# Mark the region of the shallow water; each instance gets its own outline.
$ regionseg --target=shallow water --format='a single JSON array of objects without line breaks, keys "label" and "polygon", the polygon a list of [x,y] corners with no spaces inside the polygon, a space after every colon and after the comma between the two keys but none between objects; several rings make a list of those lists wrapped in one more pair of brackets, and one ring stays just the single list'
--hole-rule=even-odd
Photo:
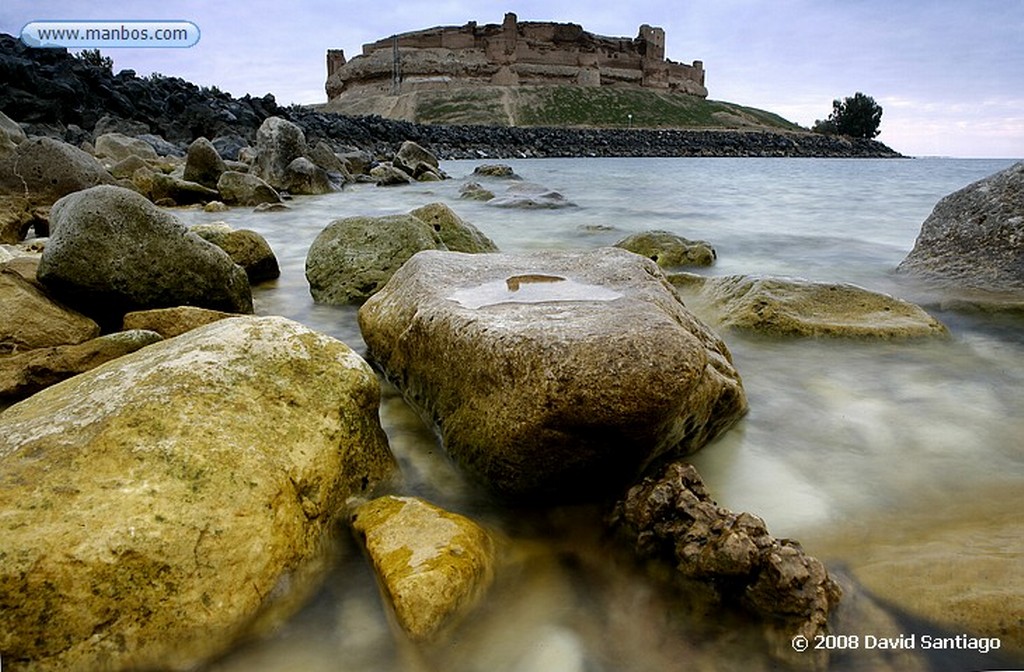
[{"label": "shallow water", "polygon": [[[751,412],[737,427],[693,458],[720,504],[762,516],[775,536],[795,538],[836,567],[870,558],[870,546],[897,543],[878,529],[941,528],[962,500],[980,517],[1020,506],[1020,497],[988,498],[986,492],[1024,492],[1024,321],[1020,317],[937,313],[952,331],[949,340],[903,343],[771,339],[725,334],[750,400]],[[1012,162],[978,160],[646,159],[509,160],[524,178],[560,191],[576,206],[558,210],[506,210],[458,199],[458,189],[478,162],[444,162],[452,181],[385,189],[362,184],[338,194],[297,199],[286,213],[254,213],[244,208],[214,215],[191,210],[175,211],[187,224],[219,220],[264,234],[282,264],[282,278],[255,289],[257,313],[286,315],[363,350],[353,308],[313,305],[303,274],[305,254],[314,237],[333,219],[347,216],[402,213],[436,200],[445,202],[507,251],[589,248],[606,245],[640,230],[663,229],[714,244],[719,260],[706,274],[759,273],[846,282],[913,298],[922,291],[891,272],[911,248],[921,225],[939,198]],[[609,554],[596,506],[510,513],[461,477],[445,459],[434,437],[394,390],[386,388],[380,416],[406,477],[409,491],[502,529],[515,559],[479,615],[443,646],[415,651],[394,634],[365,564],[351,543],[341,549],[336,571],[318,599],[279,633],[226,658],[215,669],[316,670],[675,670],[684,658],[696,669],[771,669],[751,625],[726,614],[697,619],[666,602],[661,588],[642,577],[630,564]],[[993,547],[993,561],[1024,569],[1020,553]],[[875,530],[853,554],[843,533],[861,533],[865,524]],[[558,285],[540,283],[523,289],[544,294]],[[506,183],[488,179],[485,186],[500,194]],[[498,286],[487,295],[506,296],[511,289]],[[915,603],[896,605],[913,613]]]}]

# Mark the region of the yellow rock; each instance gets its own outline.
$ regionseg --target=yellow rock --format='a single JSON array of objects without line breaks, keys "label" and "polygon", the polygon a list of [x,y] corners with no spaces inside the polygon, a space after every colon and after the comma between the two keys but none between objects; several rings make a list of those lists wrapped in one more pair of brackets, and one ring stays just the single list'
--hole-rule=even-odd
[{"label": "yellow rock", "polygon": [[399,623],[413,640],[426,641],[473,605],[494,579],[494,540],[486,530],[463,516],[446,511],[417,498],[388,496],[373,500],[356,509],[353,528],[362,536],[382,586],[392,604]]}]

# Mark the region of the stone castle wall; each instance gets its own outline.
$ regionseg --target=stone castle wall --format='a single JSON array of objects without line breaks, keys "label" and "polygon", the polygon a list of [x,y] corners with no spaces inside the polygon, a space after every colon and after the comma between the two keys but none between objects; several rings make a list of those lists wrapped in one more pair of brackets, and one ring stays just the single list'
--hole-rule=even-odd
[{"label": "stone castle wall", "polygon": [[665,59],[665,34],[662,28],[642,25],[636,38],[599,36],[585,31],[577,23],[519,22],[515,14],[508,13],[501,24],[478,26],[475,21],[459,27],[439,27],[396,35],[363,46],[362,54],[347,62],[342,50],[328,50],[326,91],[330,100],[356,95],[395,95],[417,90],[432,90],[479,85],[514,86],[527,85],[634,86],[682,92],[703,97],[707,96],[703,63],[695,60],[691,66]]}]

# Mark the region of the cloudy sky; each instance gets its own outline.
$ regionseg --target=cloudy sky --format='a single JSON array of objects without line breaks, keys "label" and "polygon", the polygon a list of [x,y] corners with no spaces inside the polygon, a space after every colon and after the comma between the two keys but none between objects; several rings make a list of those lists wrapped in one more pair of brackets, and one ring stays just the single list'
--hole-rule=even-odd
[{"label": "cloudy sky", "polygon": [[515,11],[521,20],[574,21],[593,33],[632,37],[643,22],[664,27],[667,35],[666,56],[678,61],[704,60],[711,98],[767,109],[807,127],[830,113],[832,99],[864,91],[884,108],[880,140],[908,155],[1024,158],[1024,0],[671,0],[504,0],[391,0],[383,3],[364,0],[220,0],[118,0],[4,0],[0,5],[0,30],[17,36],[29,21],[60,19],[172,19],[193,21],[202,32],[198,45],[185,49],[108,49],[117,70],[130,67],[142,75],[155,71],[218,87],[235,95],[273,93],[281,104],[324,102],[325,50],[342,47],[349,57],[359,53],[361,45],[392,34],[437,25],[460,25],[470,20],[498,24],[506,11]]}]

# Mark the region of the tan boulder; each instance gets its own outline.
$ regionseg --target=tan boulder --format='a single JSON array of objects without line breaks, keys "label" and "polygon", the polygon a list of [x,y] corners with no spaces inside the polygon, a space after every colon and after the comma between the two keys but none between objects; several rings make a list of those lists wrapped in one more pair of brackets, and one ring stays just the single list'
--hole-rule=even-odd
[{"label": "tan boulder", "polygon": [[17,401],[65,379],[92,369],[104,363],[135,351],[163,339],[160,335],[151,331],[133,330],[110,334],[77,344],[35,349],[0,357],[0,403]]},{"label": "tan boulder", "polygon": [[146,330],[156,332],[164,338],[171,338],[208,324],[224,319],[238,316],[236,314],[202,308],[194,306],[181,306],[176,307],[129,312],[124,316],[122,330]]},{"label": "tan boulder", "polygon": [[490,252],[497,252],[498,248],[489,238],[473,225],[459,217],[452,209],[443,203],[431,203],[411,211],[410,214],[430,225],[435,230],[449,250],[459,252],[475,253]]},{"label": "tan boulder", "polygon": [[468,518],[446,511],[417,498],[386,496],[371,501],[356,509],[353,519],[354,530],[363,538],[366,549],[399,623],[413,640],[428,640],[468,610],[492,582],[494,574],[495,544],[490,534]]},{"label": "tan boulder", "polygon": [[100,329],[97,323],[85,316],[55,302],[35,285],[13,270],[0,268],[0,332],[0,353],[15,352],[37,348],[79,343],[99,336]]},{"label": "tan boulder", "polygon": [[684,307],[653,262],[615,247],[585,252],[550,252],[519,254],[469,254],[429,251],[416,254],[359,310],[359,321],[369,356],[438,429],[447,452],[461,465],[498,491],[511,496],[601,496],[619,488],[645,464],[669,452],[695,452],[737,421],[748,409],[742,383],[724,343]]},{"label": "tan boulder", "polygon": [[374,372],[346,345],[283,318],[242,317],[222,321],[148,347],[40,392],[0,413],[0,558],[0,650],[7,661],[30,660],[34,670],[189,670],[222,653],[247,632],[287,613],[320,579],[325,548],[351,498],[360,498],[393,473],[394,463],[377,416],[379,386]]},{"label": "tan boulder", "polygon": [[131,156],[135,156],[145,159],[155,160],[159,157],[151,145],[140,139],[116,132],[112,132],[103,134],[96,138],[94,145],[96,156],[105,157],[117,162]]},{"label": "tan boulder", "polygon": [[16,244],[24,239],[34,220],[31,204],[28,199],[20,196],[6,196],[0,195],[0,244]]},{"label": "tan boulder", "polygon": [[245,270],[250,282],[254,284],[263,281],[274,279],[280,276],[279,263],[270,245],[262,235],[249,229],[234,229],[222,222],[199,224],[189,227],[190,231],[225,251],[235,264],[239,265]]},{"label": "tan boulder", "polygon": [[825,337],[843,337],[895,339],[946,336],[947,328],[919,306],[892,296],[849,284],[825,283],[779,277],[731,276],[708,278],[690,274],[672,274],[669,278],[678,288],[688,306],[716,326],[780,336]]}]

